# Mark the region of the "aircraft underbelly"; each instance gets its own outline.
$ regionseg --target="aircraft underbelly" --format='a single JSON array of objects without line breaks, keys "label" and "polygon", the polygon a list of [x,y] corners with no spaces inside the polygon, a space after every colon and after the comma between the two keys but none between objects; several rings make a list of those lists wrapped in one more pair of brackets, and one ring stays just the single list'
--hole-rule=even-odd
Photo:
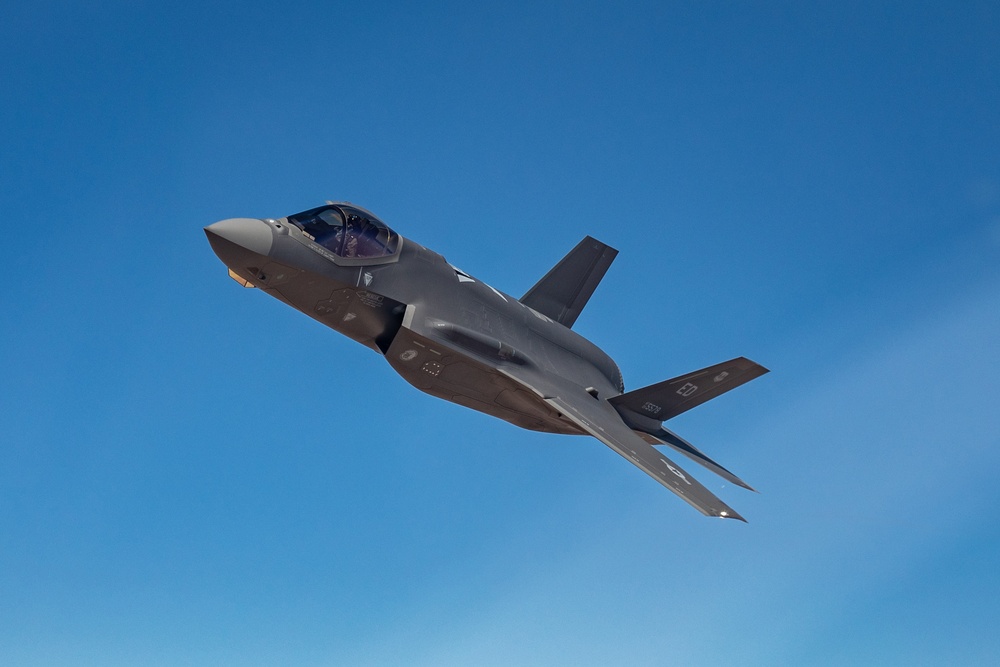
[{"label": "aircraft underbelly", "polygon": [[301,311],[340,333],[377,351],[384,352],[401,324],[405,306],[399,302],[374,292],[349,286],[312,274],[305,273],[295,279],[266,290]]},{"label": "aircraft underbelly", "polygon": [[521,388],[516,382],[475,358],[439,344],[404,327],[400,329],[385,355],[388,362],[408,383],[429,394],[499,418],[526,429],[545,432],[583,435],[582,431],[575,425],[565,420],[538,396]]}]

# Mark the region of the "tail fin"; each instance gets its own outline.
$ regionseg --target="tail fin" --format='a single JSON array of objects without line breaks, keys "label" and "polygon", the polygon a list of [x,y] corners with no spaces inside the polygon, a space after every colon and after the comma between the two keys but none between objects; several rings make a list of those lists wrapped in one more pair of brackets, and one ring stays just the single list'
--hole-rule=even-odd
[{"label": "tail fin", "polygon": [[519,300],[523,304],[569,328],[573,325],[619,251],[587,236]]},{"label": "tail fin", "polygon": [[659,383],[625,393],[608,400],[619,412],[626,409],[644,417],[665,421],[720,395],[768,372],[765,368],[743,357],[734,359]]}]

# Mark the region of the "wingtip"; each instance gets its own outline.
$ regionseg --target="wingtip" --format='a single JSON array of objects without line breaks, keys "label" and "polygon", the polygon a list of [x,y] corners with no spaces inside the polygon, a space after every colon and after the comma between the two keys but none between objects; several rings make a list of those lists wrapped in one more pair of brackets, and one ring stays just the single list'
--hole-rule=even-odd
[{"label": "wingtip", "polygon": [[746,519],[732,509],[728,509],[719,512],[715,515],[720,518],[727,519],[734,519],[747,523],[749,522]]}]

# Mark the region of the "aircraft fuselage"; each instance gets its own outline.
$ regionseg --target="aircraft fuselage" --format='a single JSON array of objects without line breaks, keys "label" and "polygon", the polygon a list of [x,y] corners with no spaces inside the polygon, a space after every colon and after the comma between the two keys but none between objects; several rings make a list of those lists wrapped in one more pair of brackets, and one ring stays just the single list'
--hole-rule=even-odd
[{"label": "aircraft fuselage", "polygon": [[[584,337],[449,264],[441,255],[400,236],[390,257],[364,258],[339,256],[287,219],[238,219],[223,220],[205,229],[213,248],[241,284],[258,288],[325,325],[382,354],[404,379],[427,393],[506,420],[531,430],[575,434],[583,432],[540,398],[525,391],[501,372],[508,365],[531,365],[544,373],[556,374],[606,399],[623,393],[621,372],[611,358]],[[417,314],[450,345],[445,346],[401,328],[404,320]]]}]

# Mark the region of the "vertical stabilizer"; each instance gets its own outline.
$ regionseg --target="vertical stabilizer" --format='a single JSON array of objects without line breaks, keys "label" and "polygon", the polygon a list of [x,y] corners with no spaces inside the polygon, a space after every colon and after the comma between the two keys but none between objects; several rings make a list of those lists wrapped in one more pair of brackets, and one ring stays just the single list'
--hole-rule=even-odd
[{"label": "vertical stabilizer", "polygon": [[618,251],[591,237],[587,236],[520,299],[521,303],[565,326],[571,328],[610,266]]}]

